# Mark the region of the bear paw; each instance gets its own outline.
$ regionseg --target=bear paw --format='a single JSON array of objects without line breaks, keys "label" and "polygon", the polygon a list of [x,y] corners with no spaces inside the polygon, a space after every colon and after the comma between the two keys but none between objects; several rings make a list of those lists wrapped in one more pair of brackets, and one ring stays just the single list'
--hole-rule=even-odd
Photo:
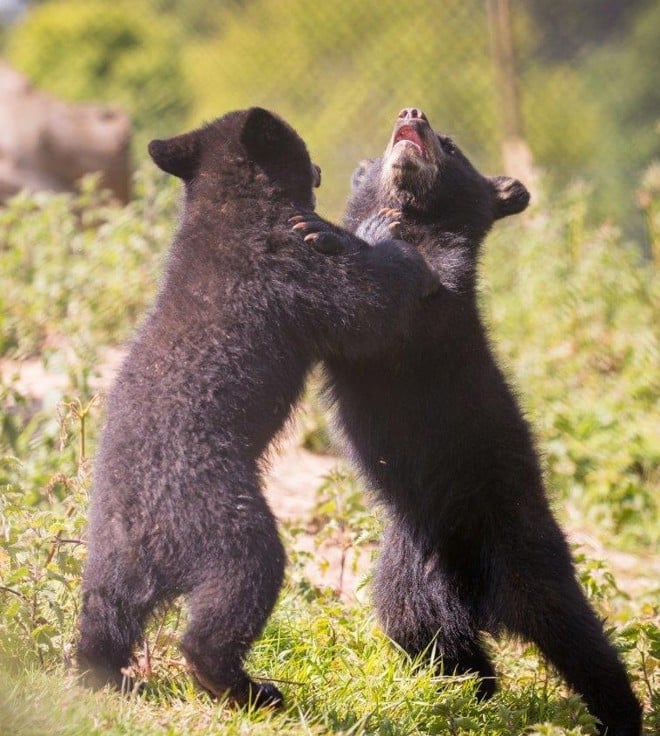
[{"label": "bear paw", "polygon": [[250,694],[250,703],[256,707],[263,708],[269,708],[278,709],[282,707],[284,703],[284,699],[282,694],[277,687],[270,683],[253,683]]},{"label": "bear paw", "polygon": [[357,237],[372,245],[384,240],[397,239],[400,237],[400,222],[402,214],[399,210],[388,208],[383,208],[378,213],[363,221],[356,231]]},{"label": "bear paw", "polygon": [[242,708],[246,707],[251,708],[278,709],[283,707],[284,703],[284,697],[277,687],[270,683],[266,682],[258,682],[248,679],[244,685],[234,688],[229,691],[229,697],[231,702],[235,705]]},{"label": "bear paw", "polygon": [[304,241],[320,252],[329,255],[334,255],[347,252],[348,248],[347,240],[349,237],[314,213],[296,214],[288,220],[294,232],[303,235]]}]

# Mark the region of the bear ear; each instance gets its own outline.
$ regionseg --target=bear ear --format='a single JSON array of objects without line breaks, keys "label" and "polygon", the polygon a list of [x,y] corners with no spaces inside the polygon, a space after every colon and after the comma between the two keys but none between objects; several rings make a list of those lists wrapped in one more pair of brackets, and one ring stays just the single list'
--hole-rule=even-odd
[{"label": "bear ear", "polygon": [[358,187],[362,182],[365,177],[367,172],[370,167],[374,162],[374,159],[364,159],[361,160],[351,176],[351,187],[354,189]]},{"label": "bear ear", "polygon": [[148,146],[148,151],[152,159],[161,170],[185,180],[189,180],[193,178],[198,168],[200,155],[199,134],[197,130],[168,139],[156,139],[151,141]]},{"label": "bear ear", "polygon": [[254,161],[261,162],[272,157],[278,150],[278,145],[287,137],[291,136],[292,131],[284,122],[268,111],[262,108],[256,107],[248,111],[240,137],[240,141],[245,148],[248,154]]},{"label": "bear ear", "polygon": [[527,189],[521,182],[514,178],[505,176],[497,176],[489,178],[494,190],[494,218],[498,219],[521,212],[528,206],[530,199],[530,195]]}]

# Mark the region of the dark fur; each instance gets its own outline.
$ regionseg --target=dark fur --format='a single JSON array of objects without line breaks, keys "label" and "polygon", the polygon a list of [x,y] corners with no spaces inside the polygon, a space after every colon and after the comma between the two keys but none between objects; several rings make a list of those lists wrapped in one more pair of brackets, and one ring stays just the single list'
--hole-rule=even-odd
[{"label": "dark fur", "polygon": [[417,247],[438,274],[443,287],[427,302],[406,344],[358,359],[336,356],[326,362],[331,395],[337,403],[339,421],[356,461],[387,510],[388,522],[375,581],[375,597],[379,616],[387,633],[412,656],[430,649],[435,640],[443,655],[445,673],[477,672],[481,677],[480,694],[485,697],[495,692],[494,669],[480,640],[480,630],[498,634],[503,628],[535,643],[604,724],[610,736],[634,736],[640,732],[640,707],[631,690],[626,673],[576,581],[568,546],[550,511],[530,430],[491,352],[477,309],[475,277],[480,243],[496,219],[525,209],[529,197],[521,183],[506,177],[487,178],[479,174],[451,140],[433,132],[420,110],[403,110],[383,158],[365,162],[355,174],[346,217],[348,228],[370,238],[382,231],[381,207],[400,209],[399,235]]},{"label": "dark fur", "polygon": [[235,701],[279,704],[282,695],[271,685],[255,685],[243,670],[243,658],[265,624],[281,588],[285,557],[273,516],[262,495],[259,460],[300,394],[309,367],[322,356],[361,356],[380,348],[384,340],[400,340],[429,285],[430,272],[415,248],[389,243],[374,249],[348,235],[345,251],[329,258],[291,229],[290,219],[296,212],[314,209],[312,188],[319,174],[296,132],[269,112],[256,108],[227,115],[200,129],[166,141],[153,141],[148,148],[155,162],[164,170],[185,180],[185,201],[182,222],[170,251],[164,282],[152,312],[137,335],[109,396],[106,423],[97,457],[89,521],[89,556],[84,576],[78,660],[91,685],[120,684],[146,620],[157,604],[186,595],[190,620],[181,644],[196,679],[215,696],[228,692]]}]

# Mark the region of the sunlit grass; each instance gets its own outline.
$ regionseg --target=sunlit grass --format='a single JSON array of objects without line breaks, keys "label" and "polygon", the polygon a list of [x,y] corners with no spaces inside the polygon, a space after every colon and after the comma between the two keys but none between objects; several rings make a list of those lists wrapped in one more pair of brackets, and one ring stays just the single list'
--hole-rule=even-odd
[{"label": "sunlit grass", "polygon": [[[291,562],[281,600],[246,664],[253,677],[273,680],[286,696],[282,712],[237,710],[213,701],[193,685],[176,645],[186,616],[179,603],[156,615],[148,632],[148,653],[138,653],[143,688],[130,696],[82,691],[70,672],[84,547],[85,514],[95,442],[103,417],[103,401],[93,401],[101,351],[126,339],[146,308],[157,286],[157,276],[173,222],[176,191],[140,173],[137,200],[125,209],[114,209],[89,185],[80,197],[56,196],[19,197],[0,214],[0,363],[18,371],[28,357],[61,374],[59,385],[37,396],[23,390],[10,372],[0,382],[0,621],[0,733],[19,736],[55,735],[304,734],[454,734],[571,736],[594,733],[593,721],[580,702],[542,662],[533,648],[512,641],[490,642],[500,677],[500,691],[489,703],[477,703],[473,679],[442,676],[426,664],[409,661],[378,629],[365,589],[355,602],[337,594],[337,575],[323,585],[309,578],[308,563],[314,555],[296,548],[301,535],[313,533],[313,545],[335,544],[345,550],[344,565],[369,558],[380,527],[354,477],[335,473],[316,492],[316,504],[309,522],[282,527]],[[659,374],[657,320],[660,292],[656,271],[610,226],[592,230],[585,222],[588,193],[575,189],[560,203],[543,203],[516,224],[498,228],[486,244],[482,266],[482,305],[494,344],[536,430],[554,505],[562,521],[598,540],[605,561],[584,546],[576,550],[580,580],[625,659],[639,697],[645,702],[647,735],[659,731],[660,626],[655,546],[660,538],[660,434],[657,430]],[[310,450],[327,451],[331,441],[312,384],[300,438]],[[626,566],[611,564],[624,555]]]}]

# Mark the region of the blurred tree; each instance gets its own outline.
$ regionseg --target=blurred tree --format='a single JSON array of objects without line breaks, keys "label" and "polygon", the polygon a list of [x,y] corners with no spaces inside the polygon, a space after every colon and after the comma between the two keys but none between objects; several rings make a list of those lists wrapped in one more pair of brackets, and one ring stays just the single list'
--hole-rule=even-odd
[{"label": "blurred tree", "polygon": [[257,104],[277,110],[298,128],[309,144],[312,155],[324,170],[324,184],[318,197],[326,212],[337,216],[345,198],[351,172],[361,157],[381,154],[394,119],[402,106],[417,105],[424,109],[435,126],[457,134],[459,141],[481,165],[493,167],[499,156],[494,81],[486,19],[482,0],[464,0],[460,3],[432,3],[416,0],[397,6],[396,13],[379,0],[365,0],[359,3],[342,0],[314,8],[305,0],[287,0],[281,3],[254,0],[241,6],[228,2],[218,17],[219,35],[186,46],[186,66],[195,96],[190,122],[195,124],[229,109]]},{"label": "blurred tree", "polygon": [[223,9],[240,8],[250,0],[151,0],[152,7],[158,12],[170,14],[187,34],[195,35],[203,37],[211,37],[219,31],[219,11]]},{"label": "blurred tree", "polygon": [[[538,30],[538,47],[537,52],[541,58],[553,60],[566,60],[586,54],[596,45],[601,45],[610,41],[620,39],[627,31],[639,12],[653,4],[657,0],[578,0],[554,0],[550,3],[545,0],[524,0],[524,4],[531,13]],[[523,0],[515,0],[514,6],[522,11]]]},{"label": "blurred tree", "polygon": [[120,104],[132,114],[136,130],[147,130],[152,135],[179,127],[187,111],[190,97],[183,75],[179,52],[180,46],[178,33],[170,20],[151,11],[146,4],[120,0],[109,3],[99,0],[60,0],[32,5],[13,31],[6,49],[7,59],[46,90],[64,99],[102,101]]},{"label": "blurred tree", "polygon": [[657,128],[660,118],[660,85],[658,81],[659,62],[660,2],[655,2],[636,17],[628,34],[620,41],[607,48],[600,49],[592,55],[585,66],[585,74],[591,82],[591,91],[594,96],[598,95],[603,106],[616,123],[623,141],[634,140],[634,146],[622,145],[616,147],[623,152],[630,169],[638,170],[652,158],[660,158],[660,139]]},{"label": "blurred tree", "polygon": [[[235,108],[259,104],[278,111],[300,130],[325,173],[319,201],[329,215],[339,216],[353,167],[361,157],[378,155],[384,146],[394,117],[402,106],[416,105],[425,109],[434,125],[452,134],[482,170],[499,172],[502,110],[490,45],[485,0],[446,0],[440,3],[411,0],[406,4],[368,0],[311,5],[305,0],[105,0],[31,0],[29,11],[11,32],[7,57],[47,89],[65,98],[108,100],[124,104],[133,114],[142,155],[144,138],[172,133]],[[509,0],[523,129],[535,160],[558,186],[578,177],[592,181],[600,215],[631,221],[633,194],[643,171],[658,152],[657,30],[660,25],[660,0]]]},{"label": "blurred tree", "polygon": [[[339,211],[352,168],[360,157],[380,154],[397,108],[415,104],[425,109],[435,126],[453,134],[483,170],[500,169],[501,113],[483,0],[428,3],[415,0],[395,8],[373,0],[356,3],[341,0],[313,11],[304,0],[232,2],[225,1],[216,16],[217,35],[201,37],[186,47],[186,65],[195,97],[190,120],[193,124],[228,109],[257,103],[278,110],[302,131],[326,176],[319,200],[334,215]],[[639,122],[643,108],[656,109],[657,80],[649,60],[657,56],[652,47],[657,0],[584,0],[558,0],[559,7],[535,0],[528,4],[512,0],[515,48],[519,70],[523,127],[536,161],[558,186],[580,176],[595,179],[594,197],[602,201],[599,214],[623,219],[632,213],[635,178],[654,151],[646,133],[625,124],[627,115]],[[623,135],[634,135],[635,153],[623,161],[619,141]],[[594,84],[594,63],[602,54],[604,76]],[[622,92],[610,104],[604,90]],[[604,190],[617,201],[614,208],[605,199]],[[611,65],[621,63],[625,75]],[[648,39],[640,37],[645,25]],[[640,87],[645,95],[632,94]]]},{"label": "blurred tree", "polygon": [[634,193],[647,166],[660,158],[660,87],[658,83],[658,30],[660,26],[660,2],[656,0],[634,0],[627,2],[589,0],[579,4],[563,0],[551,6],[535,0],[531,3],[536,24],[534,33],[525,35],[524,91],[525,121],[536,158],[560,186],[577,176],[589,181],[593,188],[594,212],[598,218],[609,218],[624,224],[628,232],[640,235],[644,229],[642,215],[634,210]]}]

